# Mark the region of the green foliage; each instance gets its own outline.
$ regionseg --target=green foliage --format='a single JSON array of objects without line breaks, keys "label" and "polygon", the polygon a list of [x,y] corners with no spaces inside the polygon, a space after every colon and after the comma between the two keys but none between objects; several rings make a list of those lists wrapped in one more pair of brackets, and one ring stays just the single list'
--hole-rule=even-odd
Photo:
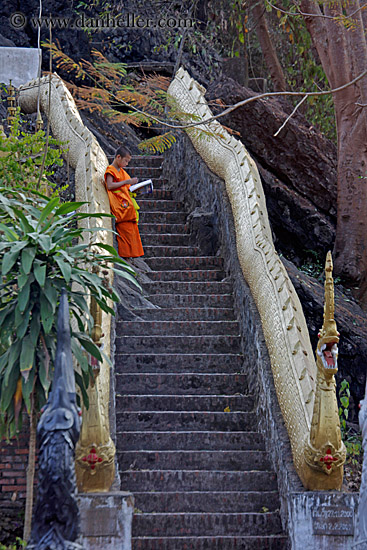
[{"label": "green foliage", "polygon": [[[270,13],[270,21],[275,31],[275,43],[290,91],[322,91],[330,89],[326,76],[312,42],[311,37],[307,29],[304,18],[298,14],[298,6],[290,0],[285,0],[282,4],[282,8],[289,13],[284,13],[280,11]],[[329,139],[336,141],[336,129],[332,94],[323,96],[308,98],[301,110],[307,119],[320,130]],[[292,101],[297,104],[299,99]],[[265,0],[265,4],[272,8]]]},{"label": "green foliage", "polygon": [[2,187],[0,191],[0,263],[1,267],[0,292],[0,434],[11,438],[20,427],[22,407],[30,411],[32,399],[38,411],[45,403],[52,379],[56,339],[56,329],[58,300],[63,286],[67,290],[71,314],[75,321],[72,332],[72,351],[79,365],[76,380],[86,405],[88,407],[87,388],[93,372],[87,354],[91,354],[99,361],[103,360],[104,354],[94,343],[91,337],[93,322],[88,303],[90,297],[94,298],[103,311],[114,314],[109,301],[118,301],[118,296],[108,281],[109,265],[117,264],[123,269],[114,269],[121,275],[135,282],[132,269],[117,254],[113,247],[103,244],[88,244],[82,241],[86,231],[96,235],[100,227],[81,228],[82,220],[95,218],[99,221],[105,214],[86,214],[77,211],[85,203],[75,202],[61,203],[59,197],[48,198],[35,191],[22,192]]},{"label": "green foliage", "polygon": [[[27,133],[21,130],[21,121],[19,109],[18,109],[14,120],[11,125],[10,132],[8,138],[0,133],[0,185],[15,188],[20,188],[24,190],[31,189],[36,189],[41,171],[45,148],[45,132],[41,130],[33,134]],[[65,144],[50,137],[44,164],[43,176],[46,177],[53,174],[52,166],[56,165],[62,166],[62,161],[61,155],[66,148]],[[51,183],[49,185],[53,192],[56,192]]]},{"label": "green foliage", "polygon": [[24,540],[18,537],[16,537],[16,541],[6,546],[0,543],[0,550],[21,550],[22,548],[26,548],[27,544],[28,543]]},{"label": "green foliage", "polygon": [[139,144],[139,149],[143,152],[151,154],[162,153],[167,149],[171,147],[176,141],[176,139],[174,135],[170,133],[165,133],[167,134],[160,135],[156,137],[146,140]]},{"label": "green foliage", "polygon": [[339,393],[339,415],[342,438],[346,447],[348,461],[354,465],[358,465],[358,458],[362,451],[362,441],[361,434],[352,430],[352,429],[347,426],[347,422],[349,414],[350,398],[350,390],[348,381],[344,379],[340,384]]},{"label": "green foliage", "polygon": [[313,250],[305,250],[306,255],[307,253],[308,259],[302,263],[302,266],[298,269],[302,272],[310,276],[315,278],[320,281],[323,280],[324,274],[324,263],[321,259],[319,253]]}]

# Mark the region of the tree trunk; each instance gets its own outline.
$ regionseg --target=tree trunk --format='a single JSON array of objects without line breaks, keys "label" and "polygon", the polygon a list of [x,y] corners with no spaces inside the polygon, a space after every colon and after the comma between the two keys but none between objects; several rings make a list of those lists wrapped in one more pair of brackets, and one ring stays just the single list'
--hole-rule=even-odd
[{"label": "tree trunk", "polygon": [[[337,214],[336,240],[334,250],[336,275],[342,276],[355,291],[356,297],[360,299],[362,307],[367,308],[367,108],[359,105],[367,105],[367,76],[355,84],[334,95],[334,104],[338,137]],[[358,76],[367,66],[367,47],[364,24],[366,18],[360,9],[360,0],[348,2],[346,10],[349,15],[353,13],[352,18],[356,28],[348,30],[342,25],[334,20],[320,17],[305,16],[306,24],[319,55],[325,73],[332,88],[345,84]],[[335,2],[329,6],[326,2],[322,13],[317,1],[309,0],[302,0],[301,7],[303,11],[311,14],[333,16],[343,13],[342,5]]]},{"label": "tree trunk", "polygon": [[265,9],[263,1],[256,0],[252,7],[253,16],[256,20],[256,31],[261,47],[262,52],[274,86],[275,91],[286,91],[286,81],[275,49],[270,36],[265,16]]},{"label": "tree trunk", "polygon": [[360,300],[362,308],[367,309],[367,169],[367,136],[366,113],[363,108],[356,108],[355,103],[347,104],[340,98],[335,102],[337,113],[338,147],[338,188],[337,211],[337,227],[334,251],[336,273],[347,281],[349,285],[355,288],[355,294]]},{"label": "tree trunk", "polygon": [[36,446],[36,434],[37,422],[34,404],[34,395],[32,395],[31,400],[30,425],[29,447],[28,460],[26,483],[27,487],[26,492],[26,496],[25,517],[24,524],[23,539],[28,542],[30,538],[32,521],[34,486],[35,468]]}]

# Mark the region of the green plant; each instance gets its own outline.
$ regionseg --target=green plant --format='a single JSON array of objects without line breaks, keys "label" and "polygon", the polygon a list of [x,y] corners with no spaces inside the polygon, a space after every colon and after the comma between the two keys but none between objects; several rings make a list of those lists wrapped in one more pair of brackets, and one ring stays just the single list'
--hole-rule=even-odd
[{"label": "green plant", "polygon": [[339,390],[339,403],[340,401],[339,410],[339,416],[342,435],[343,441],[347,431],[347,425],[346,423],[348,419],[349,411],[349,405],[350,395],[349,382],[346,380],[344,378],[340,385]]},{"label": "green plant", "polygon": [[28,543],[24,540],[18,537],[16,537],[16,541],[7,546],[3,544],[0,543],[0,550],[19,550],[23,548],[26,548],[27,544]]},{"label": "green plant", "polygon": [[354,465],[358,464],[357,457],[362,453],[362,441],[360,433],[353,430],[347,426],[347,422],[349,414],[350,398],[350,393],[349,382],[344,378],[340,385],[339,392],[339,415],[342,438],[346,447],[348,461]]},{"label": "green plant", "polygon": [[304,273],[319,280],[322,280],[324,275],[324,265],[320,257],[319,253],[313,250],[304,250],[308,257],[307,261],[304,261],[299,270]]},{"label": "green plant", "polygon": [[[42,129],[37,132],[32,134],[21,131],[21,120],[19,108],[10,128],[10,133],[8,137],[0,132],[0,185],[24,190],[37,188],[41,170],[45,147],[45,134]],[[61,155],[66,148],[66,144],[50,137],[44,164],[43,176],[46,177],[53,174],[52,166],[56,165],[61,166],[63,162]],[[53,193],[58,193],[62,189],[56,190],[50,182],[49,185]]]},{"label": "green plant", "polygon": [[83,228],[78,225],[86,218],[101,218],[110,214],[85,214],[77,211],[84,203],[72,202],[61,204],[59,197],[48,198],[34,191],[25,193],[0,187],[0,263],[1,267],[0,308],[0,436],[13,437],[21,425],[21,410],[25,407],[28,412],[40,410],[46,400],[52,379],[56,337],[56,313],[59,296],[63,286],[67,289],[71,314],[75,321],[75,326],[72,331],[72,350],[79,366],[75,376],[85,403],[88,407],[88,397],[86,392],[92,372],[86,353],[93,355],[97,360],[102,361],[103,352],[95,345],[91,337],[93,322],[88,303],[89,297],[93,297],[104,312],[114,314],[108,300],[118,301],[118,296],[111,286],[108,277],[110,262],[121,265],[123,270],[115,269],[123,276],[135,282],[132,269],[120,258],[112,247],[104,244],[89,244],[82,241],[85,232],[97,233],[100,227]]}]

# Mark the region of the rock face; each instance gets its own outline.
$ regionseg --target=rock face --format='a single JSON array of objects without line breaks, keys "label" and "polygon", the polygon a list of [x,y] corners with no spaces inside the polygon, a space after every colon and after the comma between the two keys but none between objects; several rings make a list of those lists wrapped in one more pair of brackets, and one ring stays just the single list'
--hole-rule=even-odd
[{"label": "rock face", "polygon": [[[287,124],[277,137],[273,137],[292,110],[292,106],[284,100],[272,98],[252,102],[234,111],[219,121],[240,132],[240,138],[256,161],[262,178],[271,222],[278,250],[285,252],[298,262],[304,255],[304,250],[309,248],[318,252],[323,256],[332,247],[335,235],[336,211],[336,147],[309,124],[305,118],[299,114],[289,120]],[[210,99],[219,98],[228,105],[256,96],[254,92],[241,86],[232,79],[216,80],[209,88],[206,97]]]}]

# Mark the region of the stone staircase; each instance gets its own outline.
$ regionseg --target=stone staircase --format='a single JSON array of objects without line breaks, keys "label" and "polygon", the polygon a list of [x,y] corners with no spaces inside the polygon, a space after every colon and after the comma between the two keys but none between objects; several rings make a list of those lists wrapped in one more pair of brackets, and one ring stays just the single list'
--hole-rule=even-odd
[{"label": "stone staircase", "polygon": [[128,169],[129,175],[141,178],[152,178],[156,187],[153,198],[139,200],[141,216],[139,225],[145,252],[145,261],[153,271],[148,274],[152,282],[143,284],[144,292],[158,309],[134,309],[141,321],[120,321],[117,315],[115,349],[117,448],[122,490],[134,492],[136,509],[133,521],[132,550],[215,550],[286,549],[289,541],[282,531],[276,477],[271,468],[262,437],[258,432],[253,398],[246,394],[246,380],[240,369],[245,358],[241,355],[239,328],[234,316],[231,285],[225,278],[222,259],[218,257],[203,257],[188,233],[182,204],[172,199],[166,183],[160,179],[161,157],[134,157]]}]

